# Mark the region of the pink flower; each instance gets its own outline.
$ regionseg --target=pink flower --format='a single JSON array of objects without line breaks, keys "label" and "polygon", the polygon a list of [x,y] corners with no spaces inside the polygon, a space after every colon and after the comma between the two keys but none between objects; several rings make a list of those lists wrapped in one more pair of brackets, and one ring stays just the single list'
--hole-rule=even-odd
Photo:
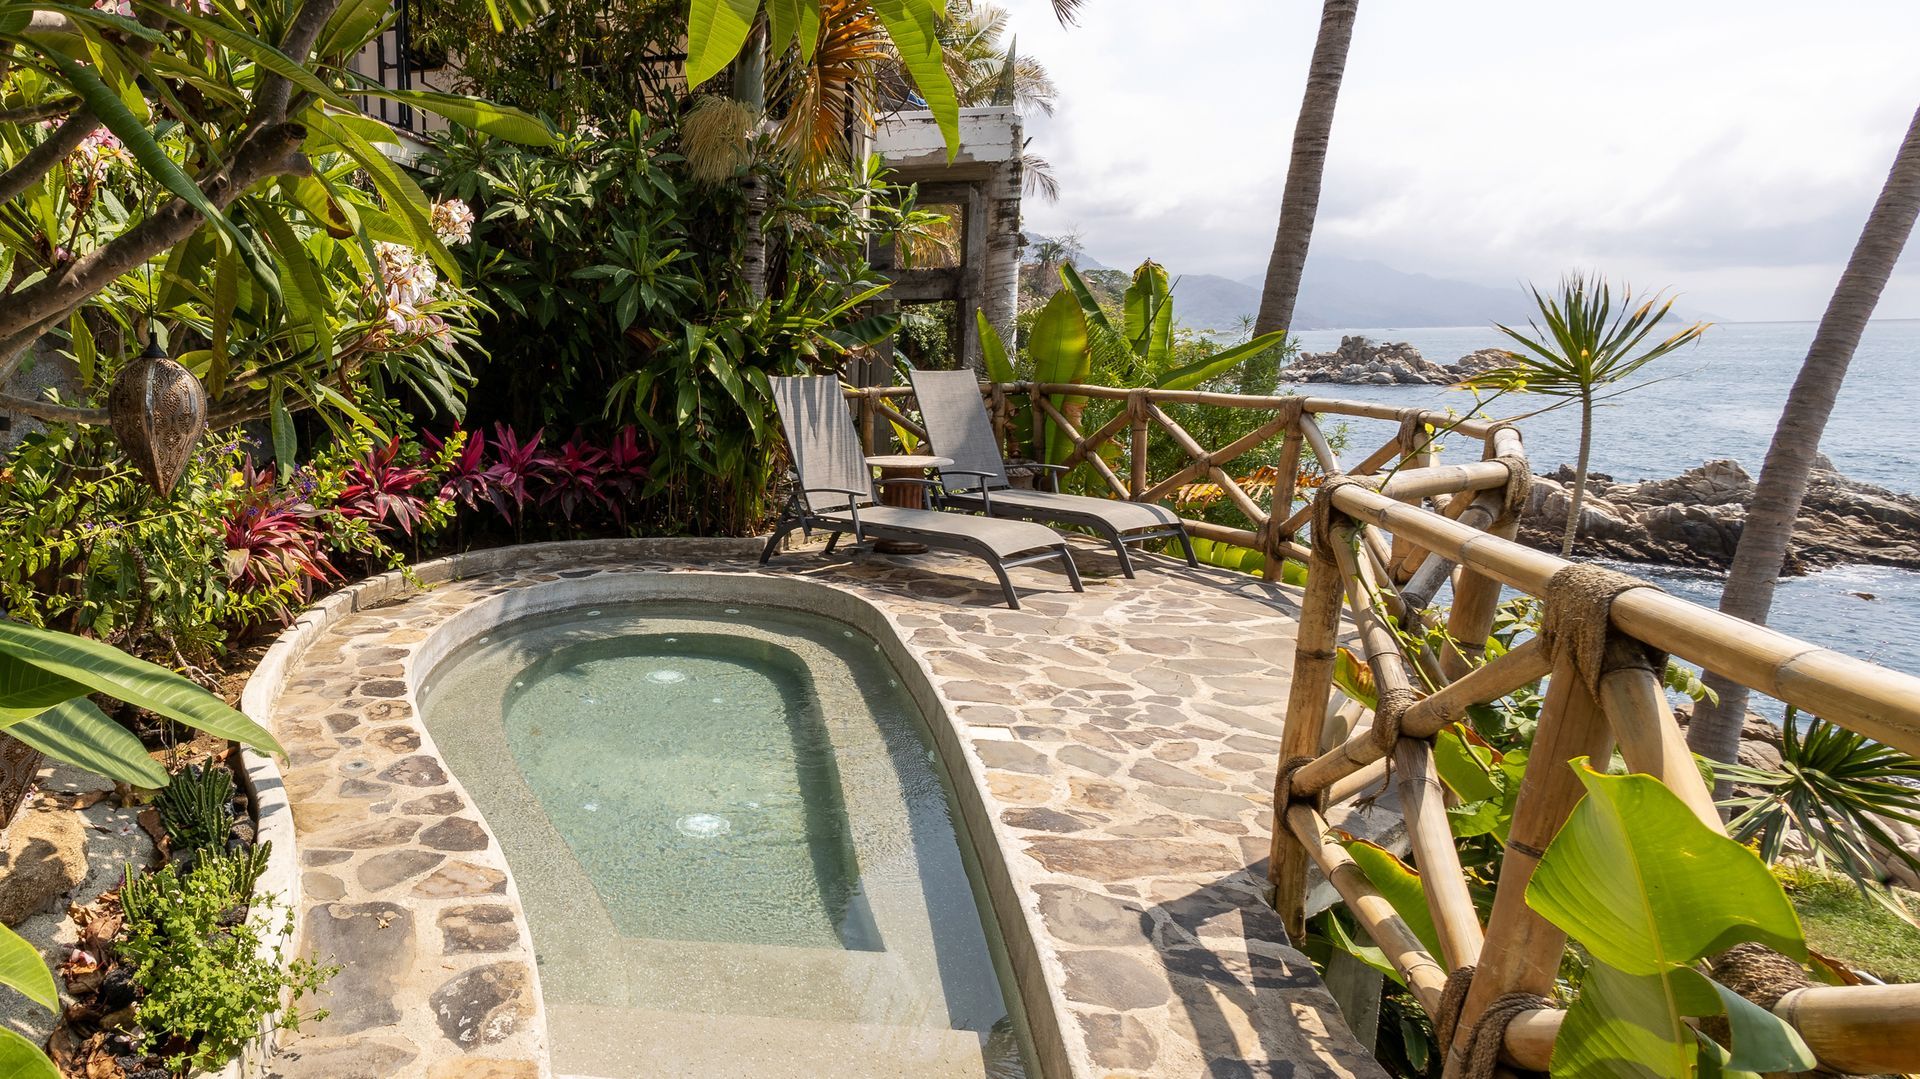
[{"label": "pink flower", "polygon": [[469,206],[461,199],[448,199],[434,204],[431,213],[431,227],[442,242],[451,245],[465,244],[470,241],[472,227],[475,221],[475,216]]}]

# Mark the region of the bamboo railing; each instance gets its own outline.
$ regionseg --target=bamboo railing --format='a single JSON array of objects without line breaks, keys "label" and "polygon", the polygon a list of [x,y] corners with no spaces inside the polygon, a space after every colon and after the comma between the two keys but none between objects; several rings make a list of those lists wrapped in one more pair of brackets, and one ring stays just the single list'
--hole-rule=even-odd
[{"label": "bamboo railing", "polygon": [[[1085,463],[1115,498],[1158,502],[1193,481],[1214,483],[1251,527],[1187,519],[1189,532],[1307,565],[1276,785],[1270,873],[1277,907],[1294,941],[1303,939],[1310,866],[1324,874],[1430,1015],[1438,1015],[1451,975],[1472,967],[1453,1029],[1470,1032],[1492,1003],[1513,994],[1551,995],[1567,938],[1524,902],[1532,870],[1583,794],[1569,759],[1607,759],[1616,745],[1630,769],[1659,779],[1710,827],[1725,829],[1667,702],[1662,676],[1667,656],[1683,659],[1911,754],[1920,755],[1920,681],[1673,597],[1626,575],[1563,560],[1512,541],[1531,480],[1520,432],[1508,424],[1426,411],[1318,398],[1015,383],[982,387],[1003,446],[1015,402],[1024,398],[1034,417],[1032,455],[1039,458],[1043,426],[1053,423],[1072,447],[1065,463]],[[1467,890],[1434,766],[1432,738],[1476,704],[1496,701],[1545,677],[1546,691],[1487,921],[1483,927]],[[1796,989],[1774,1005],[1828,1070],[1844,1072],[1920,1071],[1920,985],[1865,985]],[[1331,836],[1324,812],[1391,773],[1442,954],[1432,955]],[[1502,1059],[1511,1066],[1546,1071],[1564,1011],[1542,1006],[1512,1016],[1501,1031]],[[1486,650],[1503,586],[1538,599],[1549,631],[1487,662]],[[1208,405],[1268,414],[1228,446],[1208,450],[1167,413],[1171,405]],[[924,434],[902,409],[909,387],[849,389],[870,452],[885,420]],[[1393,437],[1349,466],[1340,462],[1321,423],[1328,419],[1397,422]],[[1350,640],[1371,671],[1378,702],[1368,723],[1365,706],[1334,694],[1335,650]],[[1279,441],[1277,474],[1264,503],[1233,477],[1230,465]],[[1119,409],[1087,433],[1051,397],[1120,402]],[[1452,583],[1441,654],[1410,644],[1437,616],[1433,598]],[[1157,433],[1179,448],[1186,464],[1158,480],[1150,475],[1151,440]],[[1440,465],[1440,442],[1477,443],[1478,461]],[[1325,479],[1311,499],[1296,506],[1308,453]],[[1448,1048],[1446,1076],[1463,1075],[1465,1037]]]}]

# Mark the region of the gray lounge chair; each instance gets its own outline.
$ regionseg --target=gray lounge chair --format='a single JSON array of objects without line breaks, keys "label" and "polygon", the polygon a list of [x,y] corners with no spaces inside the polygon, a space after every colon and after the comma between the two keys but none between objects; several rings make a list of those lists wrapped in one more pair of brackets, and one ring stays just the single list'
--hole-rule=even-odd
[{"label": "gray lounge chair", "polygon": [[1064,467],[1045,464],[1050,490],[1015,489],[1010,485],[974,373],[966,371],[914,371],[911,379],[934,453],[956,462],[940,470],[942,505],[958,509],[976,510],[993,517],[1077,525],[1091,529],[1111,543],[1126,578],[1135,576],[1127,546],[1154,540],[1178,539],[1190,567],[1198,565],[1190,540],[1175,513],[1160,505],[1061,493],[1058,489],[1058,476]]},{"label": "gray lounge chair", "polygon": [[1009,607],[1020,608],[1006,569],[1057,558],[1075,592],[1085,591],[1065,540],[1050,528],[1034,524],[878,504],[871,472],[836,377],[782,377],[772,379],[773,394],[788,442],[796,476],[795,491],[759,558],[763,565],[770,560],[782,539],[794,529],[830,531],[827,553],[832,553],[842,534],[851,533],[858,544],[873,539],[918,543],[972,554],[986,561],[998,578]]}]

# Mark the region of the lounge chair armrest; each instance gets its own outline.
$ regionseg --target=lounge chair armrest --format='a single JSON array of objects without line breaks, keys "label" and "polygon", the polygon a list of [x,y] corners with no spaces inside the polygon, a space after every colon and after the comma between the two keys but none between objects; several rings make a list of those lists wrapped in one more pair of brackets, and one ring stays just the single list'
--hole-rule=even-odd
[{"label": "lounge chair armrest", "polygon": [[833,493],[847,496],[850,506],[858,499],[872,497],[872,492],[853,489],[828,487],[820,488],[805,488],[803,493],[810,495],[817,493]]},{"label": "lounge chair armrest", "polygon": [[1054,493],[1059,493],[1059,476],[1071,471],[1071,466],[1031,462],[1022,466],[1047,471],[1051,489]]}]

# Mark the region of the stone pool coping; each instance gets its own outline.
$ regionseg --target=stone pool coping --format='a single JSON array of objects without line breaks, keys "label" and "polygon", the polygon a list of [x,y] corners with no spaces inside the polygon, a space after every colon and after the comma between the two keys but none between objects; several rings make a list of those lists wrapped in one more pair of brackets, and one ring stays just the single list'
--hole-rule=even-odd
[{"label": "stone pool coping", "polygon": [[[880,642],[925,712],[948,771],[1011,957],[1042,1067],[1049,1076],[1381,1074],[1345,1029],[1312,967],[1286,941],[1261,894],[1268,814],[1264,801],[1290,660],[1291,591],[1237,575],[1148,560],[1139,582],[1098,581],[1103,553],[1077,545],[1075,558],[1097,575],[1090,595],[1077,598],[1039,569],[1017,574],[1028,610],[997,609],[975,563],[938,556],[903,560],[788,557],[765,572],[751,562],[757,542],[644,540],[529,545],[460,555],[364,582],[322,601],[276,643],[248,688],[251,713],[282,726],[280,707],[292,688],[310,710],[354,709],[352,691],[301,670],[300,661],[346,621],[365,614],[380,661],[354,678],[399,676],[405,692],[373,701],[400,742],[415,776],[438,757],[410,709],[419,681],[452,647],[502,621],[543,610],[634,598],[714,598],[800,607],[843,620]],[[344,1031],[322,1024],[274,1063],[273,1075],[344,1077],[349,1056],[388,1053],[369,1075],[546,1075],[538,984],[482,1059],[470,1046],[432,1044],[431,1016]],[[437,904],[444,931],[449,910],[506,905],[513,923],[490,930],[489,964],[532,963],[511,876],[482,822],[472,821],[480,847],[462,856],[499,874],[498,904]],[[300,790],[337,789],[325,757],[312,754],[327,737],[363,750],[360,723],[329,733],[303,731],[290,772]],[[345,894],[299,902],[302,916],[334,919],[362,896],[342,875],[318,874]],[[1210,633],[1213,655],[1186,660],[1212,668],[1200,679],[1155,660],[1189,654],[1189,637]],[[450,814],[468,812],[457,777],[429,775],[427,787],[445,787]],[[286,894],[299,894],[299,861],[275,845]],[[328,851],[324,827],[304,827],[314,852],[364,861],[379,854]],[[383,641],[404,623],[419,635],[390,648]],[[386,855],[415,846],[412,831],[387,848]],[[414,582],[460,584],[421,594]],[[1231,642],[1265,640],[1270,655]],[[1016,644],[1015,666],[994,661]],[[1136,624],[1148,632],[1113,643]]]}]

